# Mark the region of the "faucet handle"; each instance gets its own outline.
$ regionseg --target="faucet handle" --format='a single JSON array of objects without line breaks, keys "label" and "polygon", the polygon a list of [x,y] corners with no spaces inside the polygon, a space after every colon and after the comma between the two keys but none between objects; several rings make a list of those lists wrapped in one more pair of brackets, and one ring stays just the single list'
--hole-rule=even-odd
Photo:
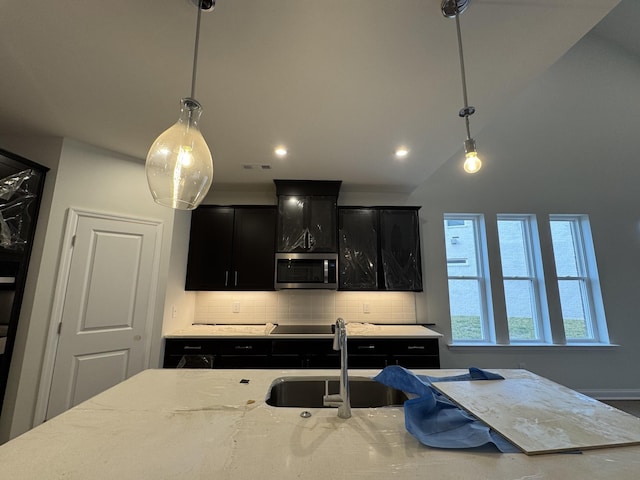
[{"label": "faucet handle", "polygon": [[343,400],[340,394],[328,394],[323,396],[323,405],[329,407],[338,407],[342,405],[343,404]]}]

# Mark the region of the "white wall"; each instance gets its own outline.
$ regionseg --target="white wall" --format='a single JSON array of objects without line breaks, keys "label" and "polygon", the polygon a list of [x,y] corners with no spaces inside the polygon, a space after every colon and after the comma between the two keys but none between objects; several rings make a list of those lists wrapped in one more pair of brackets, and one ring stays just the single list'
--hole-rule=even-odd
[{"label": "white wall", "polygon": [[[165,309],[162,327],[162,334],[180,330],[192,324],[195,313],[195,292],[185,292],[185,283],[191,213],[187,211],[175,211],[174,226],[171,248],[169,271],[165,301]],[[160,365],[163,363],[158,359]]]},{"label": "white wall", "polygon": [[64,139],[56,171],[46,179],[42,210],[43,214],[38,221],[34,252],[39,252],[41,260],[30,264],[24,300],[16,340],[16,349],[12,360],[3,413],[0,419],[0,442],[16,436],[32,427],[34,413],[46,340],[49,329],[50,316],[64,228],[69,207],[153,219],[163,222],[162,257],[158,282],[157,318],[151,343],[151,367],[159,366],[161,343],[161,330],[173,227],[173,211],[155,204],[149,194],[144,173],[144,165],[140,161],[71,140]]},{"label": "white wall", "polygon": [[488,218],[500,213],[535,213],[541,220],[553,213],[587,213],[590,218],[611,342],[621,345],[610,349],[558,347],[529,349],[525,347],[456,349],[441,347],[442,367],[470,367],[516,368],[523,363],[528,369],[574,388],[604,396],[640,396],[637,367],[640,362],[640,277],[637,272],[640,261],[640,167],[637,144],[640,97],[640,64],[636,58],[591,35],[584,39],[557,64],[526,90],[477,136],[479,152],[484,159],[483,169],[472,177],[462,171],[462,152],[450,160],[413,194],[414,201],[422,205],[420,213],[423,230],[425,292],[418,298],[418,319],[425,317],[438,324],[436,329],[445,335],[444,343],[451,341],[443,221],[443,213],[482,213]]}]

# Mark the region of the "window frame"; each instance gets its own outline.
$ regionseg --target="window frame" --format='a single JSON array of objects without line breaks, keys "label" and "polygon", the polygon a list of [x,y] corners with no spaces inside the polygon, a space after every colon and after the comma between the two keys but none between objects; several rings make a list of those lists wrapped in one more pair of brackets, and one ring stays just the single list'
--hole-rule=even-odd
[{"label": "window frame", "polygon": [[[566,332],[564,315],[561,313],[558,321],[564,333],[564,340],[566,344],[594,344],[609,343],[609,337],[599,284],[599,278],[597,269],[596,258],[588,215],[582,214],[549,214],[549,226],[551,238],[551,245],[556,285],[558,289],[558,300],[560,304],[560,311],[562,313],[560,293],[560,282],[564,280],[575,280],[579,281],[582,294],[582,307],[585,317],[585,325],[587,332],[591,332],[591,338],[575,338],[567,337]],[[559,276],[555,268],[556,263],[551,226],[554,221],[570,222],[573,244],[576,260],[577,276]]]},{"label": "window frame", "polygon": [[[490,281],[489,269],[487,252],[486,233],[483,214],[444,213],[443,226],[445,233],[448,228],[461,228],[467,226],[458,224],[449,226],[447,221],[454,220],[458,221],[462,220],[471,222],[474,233],[474,253],[476,257],[476,275],[449,275],[449,264],[447,261],[447,291],[450,299],[449,280],[475,280],[478,286],[482,339],[459,339],[457,342],[476,345],[495,344],[495,325],[493,321]],[[456,342],[453,336],[452,331],[452,341]],[[446,234],[442,237],[446,241]],[[445,246],[445,258],[446,256],[446,244]]]},{"label": "window frame", "polygon": [[[549,318],[543,305],[546,305],[544,276],[541,261],[541,253],[536,216],[532,214],[496,214],[496,221],[497,237],[501,266],[500,273],[504,290],[507,280],[528,281],[531,298],[532,320],[537,334],[535,339],[523,339],[511,338],[510,331],[508,340],[509,344],[541,344],[548,343],[551,337],[548,325]],[[503,246],[501,242],[499,225],[501,221],[516,221],[521,222],[525,256],[528,276],[510,275],[505,276],[502,261]],[[505,325],[508,332],[509,320],[507,309],[506,290],[503,291],[505,306]]]}]

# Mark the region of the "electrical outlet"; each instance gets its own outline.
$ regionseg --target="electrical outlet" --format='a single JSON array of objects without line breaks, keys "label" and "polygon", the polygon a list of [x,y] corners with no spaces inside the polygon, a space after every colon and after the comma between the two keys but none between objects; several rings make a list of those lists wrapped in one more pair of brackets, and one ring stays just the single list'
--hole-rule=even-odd
[{"label": "electrical outlet", "polygon": [[370,313],[370,305],[367,303],[363,303],[363,313],[367,314]]},{"label": "electrical outlet", "polygon": [[239,313],[240,311],[240,302],[238,301],[234,301],[232,307],[232,312],[235,313]]},{"label": "electrical outlet", "polygon": [[178,311],[176,306],[174,304],[172,307],[171,317],[176,319]]}]

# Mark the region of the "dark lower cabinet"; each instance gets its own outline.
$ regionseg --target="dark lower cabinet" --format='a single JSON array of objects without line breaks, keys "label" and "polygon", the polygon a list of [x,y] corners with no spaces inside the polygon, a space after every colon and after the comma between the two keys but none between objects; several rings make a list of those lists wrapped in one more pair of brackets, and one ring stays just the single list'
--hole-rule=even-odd
[{"label": "dark lower cabinet", "polygon": [[[333,350],[333,339],[268,339],[264,338],[256,339],[175,339],[166,339],[164,363],[164,368],[263,368],[282,369],[307,368],[340,368],[340,352]],[[390,365],[399,365],[409,368],[439,368],[438,339],[367,339],[357,338],[348,340],[348,366],[352,369],[381,369]]]}]

